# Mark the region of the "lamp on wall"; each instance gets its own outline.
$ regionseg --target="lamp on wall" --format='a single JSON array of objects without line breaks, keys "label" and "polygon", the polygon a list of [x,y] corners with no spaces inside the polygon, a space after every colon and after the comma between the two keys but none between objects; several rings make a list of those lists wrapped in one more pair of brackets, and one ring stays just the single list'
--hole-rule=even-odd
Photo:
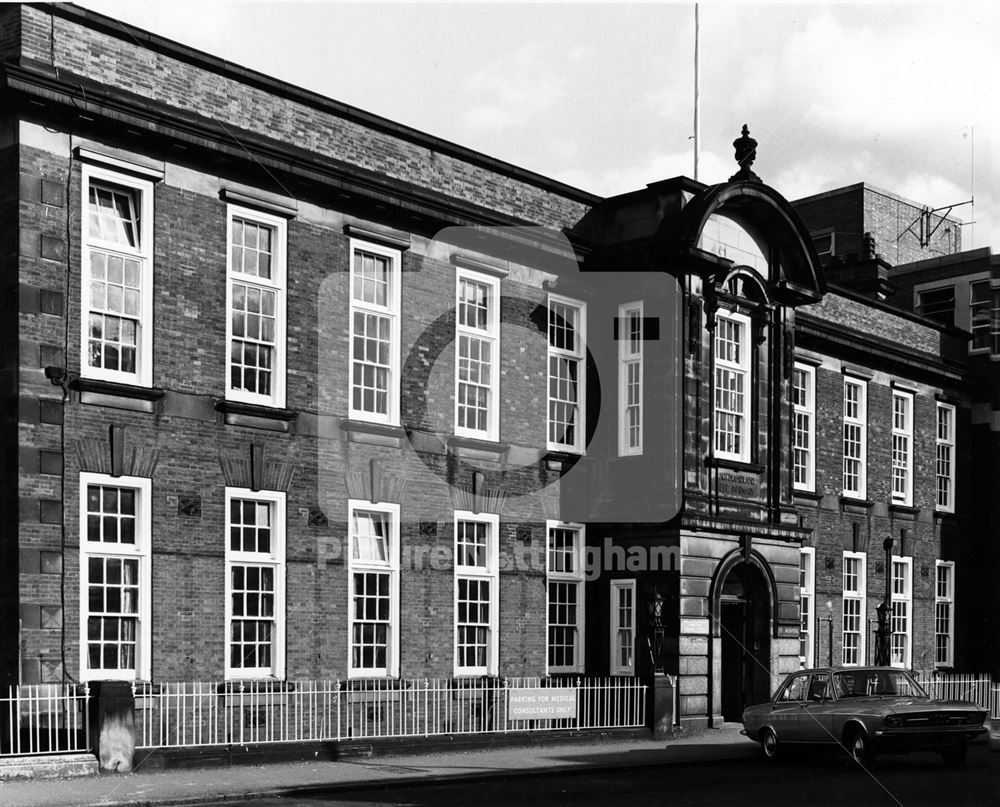
[{"label": "lamp on wall", "polygon": [[877,607],[878,624],[875,632],[876,638],[875,664],[879,666],[888,666],[891,662],[891,651],[892,567],[892,554],[893,539],[890,535],[883,541],[883,547],[885,554],[885,596],[883,600]]},{"label": "lamp on wall", "polygon": [[826,604],[828,615],[826,619],[828,626],[828,666],[833,666],[833,658],[832,654],[833,642],[833,604],[832,600],[828,600]]},{"label": "lamp on wall", "polygon": [[664,668],[663,650],[664,646],[664,610],[665,600],[655,585],[647,600],[646,604],[649,624],[652,635],[651,659],[654,673],[664,673]]}]

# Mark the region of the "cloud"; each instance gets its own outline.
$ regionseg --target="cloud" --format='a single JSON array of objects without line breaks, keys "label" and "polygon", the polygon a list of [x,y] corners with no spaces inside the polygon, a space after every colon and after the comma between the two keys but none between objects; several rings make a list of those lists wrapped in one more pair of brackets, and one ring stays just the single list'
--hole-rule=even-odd
[{"label": "cloud", "polygon": [[[481,65],[467,76],[463,87],[470,100],[462,118],[466,126],[478,131],[492,131],[524,127],[568,96],[571,84],[569,68],[562,71],[550,57],[556,46],[548,43],[526,43],[519,49]],[[564,54],[569,63],[584,57],[586,50],[581,47]]]}]

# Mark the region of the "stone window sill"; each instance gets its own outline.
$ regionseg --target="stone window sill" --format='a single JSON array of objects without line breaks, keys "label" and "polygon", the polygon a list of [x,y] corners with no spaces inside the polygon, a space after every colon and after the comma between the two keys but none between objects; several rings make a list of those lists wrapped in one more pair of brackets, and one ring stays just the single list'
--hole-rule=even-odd
[{"label": "stone window sill", "polygon": [[763,464],[713,457],[708,457],[705,462],[708,467],[713,467],[750,473],[761,474],[767,469]]},{"label": "stone window sill", "polygon": [[70,382],[69,387],[78,392],[81,404],[91,404],[152,413],[156,403],[165,396],[166,391],[160,388],[131,385],[99,379],[84,378],[80,377]]},{"label": "stone window sill", "polygon": [[402,427],[388,424],[384,424],[354,419],[345,419],[340,422],[340,429],[345,435],[347,440],[351,442],[400,447],[407,438],[406,431]]},{"label": "stone window sill", "polygon": [[506,444],[498,442],[473,438],[451,435],[446,440],[447,447],[459,456],[496,462],[502,462],[506,456],[510,446]]},{"label": "stone window sill", "polygon": [[228,425],[235,425],[274,431],[289,432],[292,424],[298,416],[298,412],[286,409],[232,401],[222,399],[216,402],[215,409],[223,414],[224,422]]}]

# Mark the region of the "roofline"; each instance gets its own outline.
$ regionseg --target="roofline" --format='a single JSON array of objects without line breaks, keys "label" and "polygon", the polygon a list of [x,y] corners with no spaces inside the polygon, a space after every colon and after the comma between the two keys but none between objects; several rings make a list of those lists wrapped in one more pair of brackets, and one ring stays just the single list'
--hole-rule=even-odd
[{"label": "roofline", "polygon": [[132,38],[142,47],[214,73],[236,80],[286,99],[400,138],[435,151],[558,194],[572,200],[593,206],[604,199],[600,196],[463,146],[286,82],[281,81],[258,71],[229,62],[212,55],[105,15],[68,3],[45,3],[34,2],[25,4],[121,39]]},{"label": "roofline", "polygon": [[814,201],[835,196],[843,195],[850,191],[860,189],[864,189],[866,183],[861,182],[813,194],[790,201],[793,206],[801,203]]},{"label": "roofline", "polygon": [[[907,205],[918,209],[923,208],[924,204],[902,196],[874,185],[866,181],[856,183],[822,192],[790,201],[793,206],[803,203],[813,202],[832,197],[844,195],[849,192],[858,190],[867,191]],[[947,215],[943,216],[936,212],[935,215],[945,220],[957,223],[962,223],[962,219]]]},{"label": "roofline", "polygon": [[951,335],[961,338],[971,338],[971,334],[955,326],[942,323],[908,309],[898,307],[893,304],[873,298],[834,283],[829,283],[827,287],[829,292],[865,305],[942,332]]},{"label": "roofline", "polygon": [[960,266],[964,264],[986,260],[990,261],[994,256],[989,245],[964,251],[895,265],[890,269],[890,276],[901,274],[906,274],[938,268],[951,268]]},{"label": "roofline", "polygon": [[686,192],[695,195],[709,187],[708,185],[685,175],[678,175],[672,177],[647,183],[645,187],[623,192],[606,198],[601,201],[612,203],[625,203],[651,194],[660,193]]}]

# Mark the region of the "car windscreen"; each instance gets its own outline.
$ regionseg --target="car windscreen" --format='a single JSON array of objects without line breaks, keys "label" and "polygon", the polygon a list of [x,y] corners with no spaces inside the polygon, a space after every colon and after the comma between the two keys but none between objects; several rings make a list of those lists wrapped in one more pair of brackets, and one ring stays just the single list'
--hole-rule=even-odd
[{"label": "car windscreen", "polygon": [[912,678],[909,674],[902,670],[861,670],[854,671],[842,671],[834,674],[834,690],[837,698],[842,699],[856,697],[887,696],[914,697],[927,698],[926,693]]}]

